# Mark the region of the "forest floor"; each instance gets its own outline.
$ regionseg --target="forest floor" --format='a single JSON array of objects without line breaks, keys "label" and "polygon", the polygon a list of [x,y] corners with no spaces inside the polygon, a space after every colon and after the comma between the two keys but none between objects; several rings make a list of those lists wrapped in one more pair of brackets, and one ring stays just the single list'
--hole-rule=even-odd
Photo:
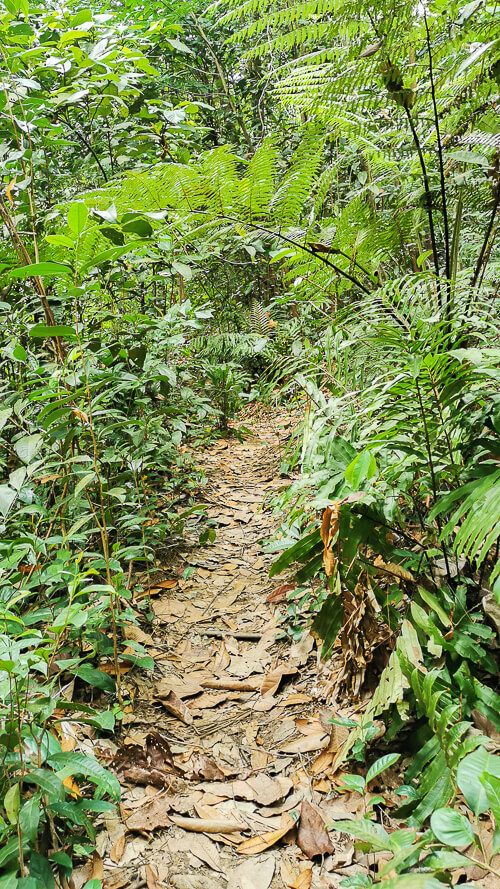
[{"label": "forest floor", "polygon": [[[154,618],[149,634],[131,626],[130,637],[142,643],[157,663],[153,675],[133,670],[122,677],[124,699],[130,700],[117,744],[109,744],[108,757],[123,786],[119,810],[101,818],[95,856],[72,876],[75,889],[94,876],[103,879],[105,889],[167,886],[176,889],[283,889],[337,889],[342,878],[364,869],[364,862],[341,833],[324,829],[336,819],[356,817],[364,803],[358,793],[339,793],[332,780],[347,731],[328,722],[332,715],[351,715],[355,707],[334,710],[327,704],[332,670],[321,665],[315,639],[307,632],[294,644],[285,636],[276,641],[290,586],[267,575],[274,556],[266,554],[261,543],[275,532],[280,522],[269,506],[270,497],[290,481],[279,477],[284,445],[291,432],[291,413],[277,410],[252,418],[252,432],[242,443],[235,437],[217,442],[195,456],[208,481],[198,500],[218,526],[215,543],[197,546],[198,531],[192,528],[192,546],[175,562],[154,573],[149,591]],[[189,565],[195,569],[187,580],[182,577]]]}]

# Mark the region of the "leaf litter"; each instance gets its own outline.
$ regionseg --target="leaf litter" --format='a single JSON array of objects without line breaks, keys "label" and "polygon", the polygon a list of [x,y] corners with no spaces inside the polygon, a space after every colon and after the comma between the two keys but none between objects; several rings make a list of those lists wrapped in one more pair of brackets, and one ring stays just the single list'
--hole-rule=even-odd
[{"label": "leaf litter", "polygon": [[[329,889],[354,872],[351,843],[326,825],[359,810],[360,795],[346,793],[335,799],[335,782],[347,733],[328,722],[329,716],[351,716],[354,708],[327,710],[332,671],[319,671],[315,638],[307,632],[298,643],[277,638],[278,622],[296,585],[291,581],[274,588],[267,575],[274,556],[265,553],[261,541],[270,538],[280,522],[269,509],[268,496],[288,482],[280,477],[283,414],[277,412],[253,421],[253,434],[244,441],[217,442],[196,457],[207,478],[202,504],[208,516],[218,522],[215,542],[198,548],[195,521],[184,565],[166,565],[133,599],[152,596],[153,627],[127,627],[127,637],[143,645],[155,657],[155,675],[126,673],[123,691],[133,703],[123,720],[123,740],[109,760],[123,787],[119,822],[110,834],[103,824],[103,889],[119,889],[139,878],[148,889],[213,889],[227,885],[227,889]],[[325,559],[329,565],[334,556],[331,544],[335,519],[324,529]],[[87,878],[102,866],[100,861],[84,867]],[[195,570],[185,579],[185,566]]]}]

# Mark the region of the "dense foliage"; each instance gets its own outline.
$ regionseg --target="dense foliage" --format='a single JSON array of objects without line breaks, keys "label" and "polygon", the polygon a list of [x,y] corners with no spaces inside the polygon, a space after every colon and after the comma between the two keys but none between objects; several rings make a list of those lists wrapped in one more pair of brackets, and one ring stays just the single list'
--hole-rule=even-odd
[{"label": "dense foliage", "polygon": [[[155,560],[179,543],[201,480],[187,451],[227,431],[244,401],[297,398],[307,406],[282,468],[301,472],[275,502],[282,521],[273,575],[299,565],[283,628],[292,637],[311,624],[327,658],[336,653],[331,695],[355,698],[378,686],[361,719],[350,724],[349,754],[363,763],[374,743],[391,758],[408,748],[415,755],[400,791],[407,828],[389,834],[368,817],[339,825],[375,850],[393,853],[383,872],[393,888],[423,867],[443,880],[464,861],[456,850],[478,841],[471,823],[489,810],[496,826],[492,855],[500,850],[499,760],[485,749],[488,731],[500,730],[498,672],[500,580],[500,347],[498,336],[500,160],[499,121],[500,50],[498,9],[484,0],[421,3],[223,0],[208,8],[194,0],[176,3],[47,3],[5,0],[1,3],[0,194],[0,518],[0,795],[0,889],[39,889],[71,876],[73,858],[93,848],[93,813],[107,811],[120,794],[117,781],[93,756],[72,752],[66,719],[109,734],[122,713],[119,666],[125,661],[150,671],[155,665],[129,631],[139,614],[148,615],[147,598],[135,601]],[[469,820],[452,809],[458,789],[469,807]],[[373,773],[352,776],[353,787],[364,790]],[[373,885],[363,873],[355,886]]]}]

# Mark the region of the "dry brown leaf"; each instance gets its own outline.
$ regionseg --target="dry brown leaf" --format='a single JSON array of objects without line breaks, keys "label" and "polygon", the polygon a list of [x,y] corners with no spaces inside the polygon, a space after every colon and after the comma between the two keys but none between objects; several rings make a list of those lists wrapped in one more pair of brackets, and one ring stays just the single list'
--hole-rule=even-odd
[{"label": "dry brown leaf", "polygon": [[151,636],[143,631],[138,627],[133,624],[127,623],[123,628],[124,635],[126,639],[134,641],[141,644],[154,645],[154,641]]},{"label": "dry brown leaf", "polygon": [[83,411],[79,409],[75,408],[71,409],[71,414],[72,414],[79,419],[85,424],[88,424],[88,418],[87,414]]},{"label": "dry brown leaf", "polygon": [[323,751],[322,751],[312,764],[310,768],[310,774],[314,776],[326,771],[332,763],[334,754],[328,749]]},{"label": "dry brown leaf", "polygon": [[97,879],[102,881],[104,875],[104,871],[102,858],[95,849],[91,856],[92,870],[92,874],[91,879]]},{"label": "dry brown leaf", "polygon": [[252,855],[261,853],[276,844],[280,840],[291,830],[295,827],[295,821],[291,815],[285,812],[282,816],[282,826],[278,829],[250,838],[239,845],[236,850],[240,854]]},{"label": "dry brown leaf", "polygon": [[227,776],[223,770],[218,765],[214,759],[203,752],[195,751],[181,767],[184,772],[185,776],[188,780],[203,779],[209,781],[224,781]]},{"label": "dry brown leaf", "polygon": [[254,748],[256,749],[252,749],[251,758],[251,763],[252,769],[256,771],[267,767],[268,762],[271,757],[270,754],[263,750],[258,748]]},{"label": "dry brown leaf", "polygon": [[490,720],[476,709],[474,709],[471,714],[475,725],[479,729],[492,740],[498,744],[500,741],[500,733],[498,730]]},{"label": "dry brown leaf", "polygon": [[155,616],[159,618],[164,623],[172,623],[177,621],[184,615],[186,607],[184,603],[169,599],[162,599],[152,603]]},{"label": "dry brown leaf", "polygon": [[115,842],[112,847],[109,854],[112,861],[117,864],[122,858],[126,848],[126,838],[125,833],[122,833]]},{"label": "dry brown leaf", "polygon": [[324,545],[323,559],[323,563],[327,577],[332,577],[336,561],[332,547],[333,541],[338,532],[341,506],[341,501],[335,501],[332,505],[327,507],[324,511],[320,531],[320,535]]},{"label": "dry brown leaf", "polygon": [[288,593],[295,589],[296,584],[290,583],[284,583],[272,590],[268,595],[265,600],[268,603],[276,603],[281,602],[286,600]]},{"label": "dry brown leaf", "polygon": [[226,648],[224,641],[221,641],[220,646],[215,658],[213,668],[216,672],[217,671],[223,670],[229,666],[231,659],[229,654]]},{"label": "dry brown leaf", "polygon": [[257,860],[248,859],[241,862],[231,873],[229,880],[227,889],[269,889],[275,870],[275,861],[273,855]]},{"label": "dry brown leaf", "polygon": [[309,889],[312,881],[312,869],[308,868],[300,873],[298,877],[290,885],[290,889]]},{"label": "dry brown leaf", "polygon": [[161,704],[174,716],[179,719],[184,723],[188,725],[193,724],[193,716],[190,710],[184,702],[171,690],[168,694],[160,698]]},{"label": "dry brown leaf", "polygon": [[278,689],[284,675],[294,675],[298,672],[296,667],[286,664],[281,664],[268,674],[267,674],[262,683],[260,691],[262,696],[269,695],[274,695]]},{"label": "dry brown leaf", "polygon": [[284,777],[279,777],[275,779],[271,779],[268,775],[262,773],[257,775],[252,776],[245,781],[235,781],[231,786],[231,790],[234,797],[258,802],[260,805],[269,806],[283,799],[293,787],[292,781]]},{"label": "dry brown leaf", "polygon": [[229,833],[246,829],[241,823],[224,819],[187,818],[175,815],[171,815],[171,821],[185,830],[202,833]]},{"label": "dry brown leaf", "polygon": [[228,690],[229,691],[255,691],[259,688],[260,680],[257,678],[245,681],[241,681],[225,679],[204,680],[201,684],[203,688]]},{"label": "dry brown leaf", "polygon": [[410,572],[399,565],[391,562],[386,562],[379,556],[375,559],[374,564],[378,573],[386,574],[410,582],[415,582],[415,579],[411,572]]},{"label": "dry brown leaf", "polygon": [[203,834],[194,834],[190,833],[179,837],[178,836],[169,838],[169,850],[173,856],[178,856],[180,852],[190,853],[213,870],[220,873],[225,873],[221,865],[220,856],[217,847],[213,841]]},{"label": "dry brown leaf", "polygon": [[146,881],[147,889],[157,889],[158,883],[157,875],[153,869],[150,865],[146,864],[145,869],[145,877]]},{"label": "dry brown leaf", "polygon": [[303,852],[310,858],[319,855],[329,854],[334,851],[334,847],[326,829],[325,823],[319,811],[307,800],[303,800],[301,806],[299,827],[297,837],[297,843]]},{"label": "dry brown leaf", "polygon": [[188,701],[188,705],[192,711],[197,710],[211,709],[227,701],[230,694],[228,691],[221,694],[211,694],[208,692],[203,692],[202,694]]},{"label": "dry brown leaf", "polygon": [[172,589],[178,584],[177,580],[170,579],[168,580],[156,583],[149,591],[151,594],[153,590],[160,589]]},{"label": "dry brown leaf", "polygon": [[192,697],[199,694],[203,691],[201,684],[197,680],[192,677],[187,676],[182,678],[173,675],[160,681],[156,689],[156,697],[161,698],[167,696],[172,691],[181,699]]},{"label": "dry brown leaf", "polygon": [[285,753],[301,753],[312,752],[327,747],[329,743],[329,735],[323,730],[316,733],[301,737],[282,746],[280,744],[280,750]]},{"label": "dry brown leaf", "polygon": [[[114,663],[110,661],[102,663],[98,666],[99,671],[112,676],[116,676],[117,672],[116,667]],[[118,667],[120,675],[125,675],[132,669],[133,665],[132,663],[122,663],[124,662],[118,664]]]},{"label": "dry brown leaf", "polygon": [[285,886],[289,886],[299,877],[297,863],[295,859],[293,861],[282,856],[280,863],[280,875]]},{"label": "dry brown leaf", "polygon": [[280,702],[280,705],[284,707],[293,706],[297,704],[310,702],[312,699],[310,695],[305,693],[292,693],[285,699]]},{"label": "dry brown leaf", "polygon": [[170,809],[170,799],[164,795],[157,795],[150,803],[135,811],[126,820],[126,825],[129,830],[134,831],[150,831],[168,826],[171,822],[168,813]]}]

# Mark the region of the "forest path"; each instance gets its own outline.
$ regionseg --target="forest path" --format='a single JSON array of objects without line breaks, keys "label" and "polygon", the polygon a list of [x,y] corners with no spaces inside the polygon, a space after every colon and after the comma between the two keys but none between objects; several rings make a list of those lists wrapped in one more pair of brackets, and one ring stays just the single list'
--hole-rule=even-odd
[{"label": "forest path", "polygon": [[[153,679],[132,673],[124,677],[124,690],[134,702],[124,719],[123,742],[112,762],[123,786],[119,813],[105,816],[97,847],[104,863],[104,889],[168,886],[174,889],[284,889],[337,889],[342,878],[351,873],[352,849],[344,850],[339,834],[324,830],[332,818],[351,817],[361,803],[348,794],[333,800],[332,785],[325,777],[339,747],[322,700],[329,675],[322,676],[314,640],[307,632],[299,643],[275,639],[285,605],[265,600],[274,589],[274,599],[285,600],[287,590],[275,592],[284,579],[269,580],[268,571],[274,556],[264,554],[261,542],[277,529],[279,521],[268,505],[269,496],[288,482],[278,476],[285,438],[290,432],[290,414],[276,413],[252,424],[252,435],[242,442],[233,439],[217,442],[195,457],[208,478],[199,500],[218,527],[215,543],[193,547],[180,566],[160,572],[167,579],[151,583],[150,596],[155,617],[151,635],[132,629],[132,636],[149,650],[157,663]],[[182,577],[187,566],[195,569],[187,580]],[[244,845],[252,836],[255,850]]]}]

